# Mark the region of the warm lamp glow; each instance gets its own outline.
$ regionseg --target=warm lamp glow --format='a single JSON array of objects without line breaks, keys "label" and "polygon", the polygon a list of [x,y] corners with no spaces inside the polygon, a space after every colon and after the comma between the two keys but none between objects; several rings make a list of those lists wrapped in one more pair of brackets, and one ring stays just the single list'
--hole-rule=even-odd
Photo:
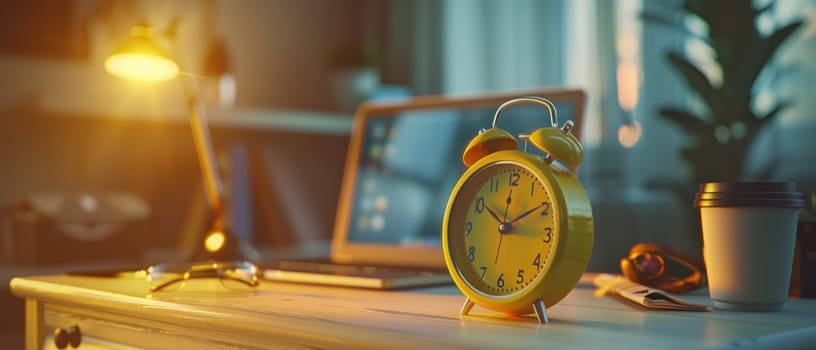
[{"label": "warm lamp glow", "polygon": [[213,231],[208,234],[205,240],[204,244],[205,248],[208,252],[213,253],[221,249],[226,241],[226,238],[223,232],[219,231]]},{"label": "warm lamp glow", "polygon": [[108,72],[117,76],[128,79],[146,81],[163,81],[175,78],[179,74],[178,66],[171,60],[160,57],[141,54],[116,54],[107,58],[105,62],[105,67]]},{"label": "warm lamp glow", "polygon": [[105,61],[105,67],[108,72],[117,76],[129,79],[145,81],[162,81],[175,78],[179,73],[178,65],[170,57],[164,49],[152,36],[150,32],[151,28],[142,24],[132,27],[129,39],[117,47]]}]

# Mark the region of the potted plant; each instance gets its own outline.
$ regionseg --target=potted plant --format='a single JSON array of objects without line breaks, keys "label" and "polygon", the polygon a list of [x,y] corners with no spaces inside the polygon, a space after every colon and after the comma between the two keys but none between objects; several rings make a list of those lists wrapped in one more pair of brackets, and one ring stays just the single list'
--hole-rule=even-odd
[{"label": "potted plant", "polygon": [[[768,34],[761,33],[757,26],[758,17],[772,8],[773,3],[763,7],[755,7],[753,0],[687,0],[682,3],[684,13],[695,17],[707,25],[708,33],[703,35],[691,34],[710,47],[715,63],[721,74],[721,81],[715,82],[683,54],[675,51],[666,53],[666,59],[695,95],[699,97],[705,108],[700,113],[687,107],[666,106],[659,109],[659,116],[688,136],[688,142],[681,151],[682,158],[690,168],[690,178],[686,181],[675,182],[663,180],[651,181],[649,188],[669,190],[690,209],[687,214],[692,223],[699,219],[690,203],[696,191],[696,186],[701,182],[754,179],[768,176],[763,174],[753,175],[746,173],[745,164],[751,147],[762,129],[771,124],[791,102],[786,100],[778,101],[770,110],[756,111],[753,106],[758,76],[769,64],[779,49],[804,22],[799,19],[778,27]],[[652,13],[643,13],[644,20],[675,27],[686,32],[684,21],[677,21]]]},{"label": "potted plant", "polygon": [[[659,110],[659,116],[688,135],[691,141],[682,151],[682,156],[691,168],[693,183],[721,180],[734,180],[746,178],[744,164],[749,150],[761,129],[773,122],[783,109],[789,105],[790,101],[781,101],[768,111],[758,112],[751,107],[755,93],[754,87],[760,74],[780,48],[804,22],[797,20],[777,28],[768,35],[761,34],[757,27],[757,18],[772,7],[773,3],[761,8],[754,8],[752,0],[730,0],[722,1],[688,0],[683,3],[683,10],[701,20],[708,26],[708,35],[700,38],[711,48],[722,75],[722,81],[715,85],[703,72],[680,53],[672,51],[666,54],[667,60],[696,95],[700,97],[706,108],[706,112],[699,114],[686,108],[664,107]],[[646,17],[667,22],[653,15]]]}]

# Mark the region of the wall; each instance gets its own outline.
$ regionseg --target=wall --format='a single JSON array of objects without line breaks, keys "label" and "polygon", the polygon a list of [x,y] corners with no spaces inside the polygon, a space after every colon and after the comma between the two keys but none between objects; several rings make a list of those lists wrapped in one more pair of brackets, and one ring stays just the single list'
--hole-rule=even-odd
[{"label": "wall", "polygon": [[[183,105],[179,107],[181,93],[177,82],[153,84],[150,88],[113,77],[104,72],[102,62],[117,42],[126,37],[129,26],[145,19],[159,28],[166,28],[173,17],[179,17],[178,37],[184,70],[200,71],[207,42],[218,35],[225,39],[238,85],[237,105],[242,106],[333,110],[331,85],[332,73],[330,54],[338,46],[361,41],[363,29],[360,19],[363,1],[268,1],[250,0],[238,2],[197,0],[173,1],[108,1],[76,0],[76,15],[90,20],[87,60],[67,60],[56,57],[30,56],[0,52],[0,80],[13,83],[0,86],[0,109],[26,97],[36,97],[53,108],[142,115],[184,114]],[[59,33],[58,27],[51,33]]]}]

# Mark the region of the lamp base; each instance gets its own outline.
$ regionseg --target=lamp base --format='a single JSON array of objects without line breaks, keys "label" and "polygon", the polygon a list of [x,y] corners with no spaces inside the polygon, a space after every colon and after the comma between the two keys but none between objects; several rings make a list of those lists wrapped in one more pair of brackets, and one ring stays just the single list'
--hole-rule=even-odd
[{"label": "lamp base", "polygon": [[261,260],[261,255],[250,243],[234,234],[228,227],[221,229],[212,229],[205,233],[202,240],[193,254],[191,261],[244,261],[255,262]]}]

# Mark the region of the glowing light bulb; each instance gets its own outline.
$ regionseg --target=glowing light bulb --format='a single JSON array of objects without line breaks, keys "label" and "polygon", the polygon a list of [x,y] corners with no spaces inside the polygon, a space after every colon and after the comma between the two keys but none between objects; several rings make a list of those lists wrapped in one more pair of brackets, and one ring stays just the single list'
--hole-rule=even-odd
[{"label": "glowing light bulb", "polygon": [[171,60],[161,57],[147,54],[135,53],[122,53],[109,56],[105,62],[105,67],[110,73],[123,78],[144,81],[164,81],[172,79],[178,75],[179,71],[177,64]]},{"label": "glowing light bulb", "polygon": [[219,231],[213,231],[208,234],[204,242],[205,249],[211,253],[215,252],[219,250],[225,245],[226,237],[223,232]]},{"label": "glowing light bulb", "polygon": [[119,45],[105,60],[105,69],[112,74],[124,78],[143,81],[162,81],[175,78],[179,73],[179,68],[176,62],[172,60],[170,56],[161,43],[153,36],[151,27],[141,23],[131,28],[130,37]]}]

